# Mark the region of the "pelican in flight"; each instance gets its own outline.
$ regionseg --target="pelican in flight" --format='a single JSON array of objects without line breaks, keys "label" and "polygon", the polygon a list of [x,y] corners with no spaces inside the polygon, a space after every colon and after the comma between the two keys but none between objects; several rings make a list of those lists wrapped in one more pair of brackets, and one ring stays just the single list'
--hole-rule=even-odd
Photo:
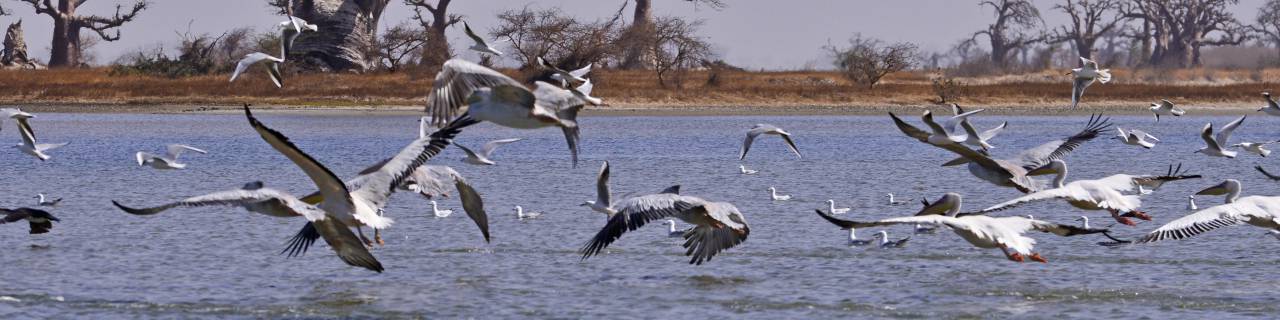
[{"label": "pelican in flight", "polygon": [[845,208],[837,208],[835,207],[835,203],[833,199],[828,199],[827,202],[829,207],[829,211],[833,214],[843,214],[848,212],[852,209],[847,207]]},{"label": "pelican in flight", "polygon": [[473,41],[473,45],[469,49],[477,52],[496,55],[500,57],[503,53],[490,45],[486,40],[478,35],[471,29],[466,21],[463,21],[465,34]]},{"label": "pelican in flight", "polygon": [[1208,122],[1201,132],[1201,138],[1206,143],[1206,147],[1200,149],[1194,152],[1204,154],[1210,156],[1219,157],[1234,158],[1239,152],[1228,150],[1224,147],[1229,143],[1229,139],[1234,130],[1240,126],[1247,116],[1243,116],[1225,125],[1216,135],[1213,135],[1213,124]]},{"label": "pelican in flight", "polygon": [[5,215],[0,220],[0,224],[6,224],[26,220],[29,225],[29,234],[40,234],[47,233],[53,226],[52,222],[60,222],[60,220],[46,211],[37,209],[23,207],[14,209],[0,209],[0,214]]},{"label": "pelican in flight", "polygon": [[37,201],[38,206],[45,206],[54,207],[59,205],[63,198],[46,198],[46,195],[42,193],[39,193],[33,197],[38,200]]},{"label": "pelican in flight", "polygon": [[771,199],[775,201],[788,201],[792,199],[792,195],[779,195],[775,187],[769,187],[768,190],[769,191],[771,195]]},{"label": "pelican in flight", "polygon": [[[1067,175],[1067,166],[1062,160],[1052,160],[1049,165],[1037,170],[1058,174],[1053,181],[1053,188],[1034,192],[987,208],[976,213],[985,213],[1004,210],[1030,203],[1058,199],[1064,200],[1076,208],[1087,210],[1107,210],[1119,222],[1131,226],[1136,224],[1127,217],[1136,217],[1143,220],[1151,220],[1150,216],[1140,211],[1141,201],[1139,196],[1158,189],[1166,182],[1198,178],[1202,176],[1185,174],[1179,165],[1176,169],[1171,165],[1165,175],[1145,175],[1139,176],[1119,174],[1096,180],[1077,180],[1070,183],[1064,183]],[[960,215],[968,215],[972,213],[964,213]]]},{"label": "pelican in flight", "polygon": [[1152,142],[1146,140],[1148,139],[1158,142],[1161,140],[1143,131],[1132,129],[1127,132],[1123,129],[1117,126],[1118,135],[1112,138],[1119,140],[1124,144],[1140,146],[1146,149],[1151,149],[1155,144]]},{"label": "pelican in flight", "polygon": [[182,144],[170,144],[166,146],[167,152],[164,156],[143,152],[137,152],[135,156],[138,166],[149,166],[156,169],[185,169],[187,164],[178,162],[179,155],[185,151],[191,151],[207,155],[207,151]]},{"label": "pelican in flight", "polygon": [[1242,188],[1242,184],[1239,180],[1233,179],[1227,179],[1219,184],[1202,190],[1196,193],[1195,195],[1224,195],[1224,203],[1231,203],[1239,199]]},{"label": "pelican in flight", "polygon": [[762,134],[775,135],[779,136],[785,141],[792,152],[796,154],[798,158],[803,158],[791,137],[791,133],[787,132],[776,126],[769,124],[755,124],[746,134],[740,154],[740,160],[744,159],[755,139]]},{"label": "pelican in flight", "polygon": [[1242,224],[1247,224],[1272,230],[1280,230],[1280,197],[1250,196],[1240,198],[1239,181],[1229,179],[1220,184],[1203,191],[1199,194],[1217,194],[1226,193],[1227,200],[1225,204],[1210,207],[1172,221],[1160,227],[1137,240],[1138,243],[1147,243],[1171,239],[1183,239],[1198,235],[1218,228]]},{"label": "pelican in flight", "polygon": [[283,83],[283,78],[279,70],[279,65],[284,62],[284,59],[276,57],[260,52],[254,52],[248,54],[238,62],[229,82],[233,82],[251,66],[263,61],[267,61],[267,66],[271,81],[276,87],[281,88]]},{"label": "pelican in flight", "polygon": [[1266,106],[1259,109],[1257,111],[1266,113],[1266,114],[1274,116],[1280,116],[1280,107],[1277,103],[1271,96],[1269,92],[1263,92],[1262,94],[1266,102]]},{"label": "pelican in flight", "polygon": [[1265,148],[1266,145],[1276,143],[1280,141],[1267,141],[1265,142],[1244,142],[1231,145],[1231,147],[1238,147],[1243,149],[1248,152],[1256,154],[1262,157],[1266,157],[1272,152]]},{"label": "pelican in flight", "polygon": [[1089,229],[1015,216],[1007,217],[992,217],[977,215],[954,217],[945,214],[958,212],[961,205],[961,198],[959,194],[949,193],[937,202],[937,207],[946,207],[945,211],[927,210],[918,215],[863,222],[839,219],[819,210],[815,210],[820,217],[844,229],[903,224],[926,224],[949,227],[952,231],[975,247],[982,248],[1000,248],[1009,260],[1021,262],[1028,258],[1032,260],[1047,263],[1039,253],[1033,251],[1036,240],[1023,234],[1033,230],[1063,236],[1072,236],[1084,234],[1105,233],[1107,229]]},{"label": "pelican in flight", "polygon": [[63,143],[43,144],[37,143],[35,135],[28,121],[29,117],[18,117],[14,118],[18,125],[19,132],[23,143],[12,146],[22,152],[34,156],[42,161],[52,158],[45,153],[50,150],[64,146],[69,143]]},{"label": "pelican in flight", "polygon": [[[1052,160],[1061,159],[1109,127],[1108,119],[1097,115],[1092,116],[1084,129],[1069,137],[1044,143],[1034,148],[1025,150],[1012,159],[994,159],[987,153],[976,151],[958,144],[935,145],[928,142],[930,134],[903,121],[891,112],[890,115],[898,129],[908,136],[917,140],[952,152],[961,156],[942,165],[951,166],[966,164],[970,173],[979,178],[999,186],[1012,187],[1024,193],[1028,193],[1038,189],[1038,183],[1028,176],[1028,172],[1043,166]],[[926,113],[923,117],[926,123],[932,122],[931,116]]]},{"label": "pelican in flight", "polygon": [[293,16],[288,16],[289,20],[278,23],[278,26],[281,30],[280,41],[281,57],[281,61],[288,58],[289,54],[296,39],[301,33],[308,31],[318,31],[318,26],[310,23],[300,18]]},{"label": "pelican in flight", "polygon": [[760,171],[756,170],[748,169],[744,165],[740,164],[739,166],[741,174],[747,175],[751,175],[756,174]]},{"label": "pelican in flight", "polygon": [[510,138],[490,141],[484,144],[478,153],[460,144],[454,144],[466,153],[466,158],[463,159],[463,162],[475,165],[493,165],[496,163],[490,159],[492,153],[500,146],[523,140],[520,138]]},{"label": "pelican in flight", "polygon": [[[532,129],[548,127],[559,127],[564,133],[575,167],[577,162],[579,129],[576,119],[579,111],[591,101],[583,99],[576,89],[563,89],[546,82],[536,82],[534,90],[527,89],[521,82],[492,69],[462,59],[451,59],[444,63],[433,84],[433,88],[427,99],[426,110],[431,118],[432,125],[440,126],[453,119],[471,119],[490,122],[507,127],[521,129]],[[466,112],[458,116],[458,112],[466,105]]]},{"label": "pelican in flight", "polygon": [[1076,108],[1086,88],[1093,84],[1096,81],[1104,84],[1109,82],[1112,77],[1108,69],[1099,69],[1098,64],[1094,61],[1081,57],[1082,67],[1073,69],[1069,74],[1073,76],[1072,105],[1072,109]]},{"label": "pelican in flight", "polygon": [[629,198],[617,204],[618,213],[611,217],[607,223],[580,251],[583,260],[598,254],[628,231],[635,230],[656,219],[675,218],[695,226],[683,234],[685,241],[683,247],[687,249],[686,255],[691,257],[690,264],[699,265],[711,259],[719,252],[733,247],[746,240],[751,231],[742,213],[733,204],[722,202],[712,202],[696,197],[664,193]]},{"label": "pelican in flight", "polygon": [[1177,107],[1171,102],[1168,100],[1162,100],[1158,103],[1152,103],[1149,109],[1153,114],[1157,122],[1161,121],[1160,120],[1160,116],[1162,115],[1181,116],[1185,114],[1185,110]]}]

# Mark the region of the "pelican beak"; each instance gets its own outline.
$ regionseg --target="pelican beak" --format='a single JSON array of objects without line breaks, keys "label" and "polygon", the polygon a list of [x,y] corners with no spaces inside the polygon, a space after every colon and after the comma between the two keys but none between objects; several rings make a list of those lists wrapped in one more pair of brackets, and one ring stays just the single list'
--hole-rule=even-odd
[{"label": "pelican beak", "polygon": [[1227,182],[1224,182],[1219,184],[1202,190],[1196,193],[1195,195],[1223,195],[1228,193]]},{"label": "pelican beak", "polygon": [[1258,109],[1255,111],[1259,112],[1263,111],[1266,107],[1263,107]]},{"label": "pelican beak", "polygon": [[1049,165],[1045,165],[1035,169],[1033,169],[1025,174],[1029,176],[1034,175],[1040,175],[1057,174],[1058,172],[1056,169]]}]

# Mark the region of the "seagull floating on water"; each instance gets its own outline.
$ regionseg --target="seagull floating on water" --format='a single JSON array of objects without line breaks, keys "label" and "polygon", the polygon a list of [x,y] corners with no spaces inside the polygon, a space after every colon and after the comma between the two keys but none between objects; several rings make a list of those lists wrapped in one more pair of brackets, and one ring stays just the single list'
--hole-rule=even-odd
[{"label": "seagull floating on water", "polygon": [[501,56],[503,53],[490,45],[486,40],[478,35],[471,29],[466,21],[463,21],[465,34],[473,41],[473,45],[469,49],[477,52],[491,54]]},{"label": "seagull floating on water", "polygon": [[40,234],[47,233],[53,226],[52,222],[60,222],[60,220],[52,215],[48,212],[43,210],[22,207],[14,209],[0,209],[0,214],[5,215],[0,220],[0,224],[5,224],[25,220],[29,223],[29,234]]},{"label": "seagull floating on water", "polygon": [[1198,210],[1198,208],[1195,202],[1195,198],[1194,195],[1189,195],[1188,198],[1188,203],[1186,207],[1187,210]]},{"label": "seagull floating on water", "polygon": [[748,169],[744,165],[740,164],[739,166],[741,174],[748,175],[756,174],[760,171],[756,170]]},{"label": "seagull floating on water", "polygon": [[1274,116],[1280,116],[1280,107],[1277,103],[1271,96],[1269,92],[1263,92],[1262,94],[1266,102],[1265,106],[1256,111],[1267,113],[1266,114]]},{"label": "seagull floating on water", "polygon": [[1079,221],[1083,222],[1081,228],[1086,229],[1090,229],[1089,220],[1090,219],[1086,216],[1077,216],[1079,217],[1073,221]]},{"label": "seagull floating on water", "polygon": [[28,121],[29,117],[18,117],[14,118],[18,125],[19,132],[23,143],[12,146],[22,152],[36,157],[42,161],[45,161],[51,158],[46,152],[47,151],[67,145],[68,143],[63,143],[43,144],[37,143],[35,135]]},{"label": "seagull floating on water", "polygon": [[1206,147],[1200,149],[1194,152],[1204,154],[1209,156],[1218,157],[1234,158],[1239,153],[1224,148],[1227,144],[1232,133],[1235,130],[1240,126],[1247,116],[1243,116],[1223,126],[1222,130],[1213,136],[1213,124],[1208,122],[1201,132],[1201,138],[1206,143]]},{"label": "seagull floating on water", "polygon": [[144,152],[137,152],[135,156],[138,166],[149,166],[156,169],[185,169],[188,164],[178,163],[178,158],[181,153],[185,151],[191,151],[207,155],[207,151],[182,144],[170,144],[166,146],[167,153],[162,156]]},{"label": "seagull floating on water", "polygon": [[731,203],[706,201],[700,198],[667,193],[629,198],[617,205],[618,213],[610,218],[607,224],[580,251],[583,260],[598,254],[628,231],[635,230],[654,220],[666,218],[676,218],[695,226],[684,232],[686,255],[691,257],[690,264],[699,265],[709,260],[721,251],[731,248],[745,241],[750,233],[750,229],[742,213]]},{"label": "seagull floating on water", "polygon": [[283,83],[283,78],[279,70],[279,65],[284,62],[284,59],[276,57],[260,52],[254,52],[248,54],[238,62],[229,82],[233,82],[251,66],[263,61],[267,61],[267,68],[271,80],[276,87],[281,88]]},{"label": "seagull floating on water", "polygon": [[887,193],[887,204],[892,205],[902,205],[907,204],[910,200],[911,199],[903,200],[899,200],[895,199],[895,195],[892,193]]},{"label": "seagull floating on water", "polygon": [[888,239],[887,231],[881,230],[875,234],[873,238],[879,239],[879,248],[899,248],[905,246],[910,239],[910,237],[892,241]]},{"label": "seagull floating on water", "polygon": [[829,211],[833,214],[843,214],[848,212],[851,211],[851,208],[837,208],[835,207],[835,203],[833,199],[826,200],[829,205]]},{"label": "seagull floating on water", "polygon": [[740,160],[744,159],[756,138],[763,134],[780,136],[787,144],[791,151],[796,154],[798,158],[803,158],[791,137],[791,133],[787,132],[776,126],[769,124],[755,124],[746,134],[740,154]]},{"label": "seagull floating on water", "polygon": [[1151,149],[1155,144],[1145,140],[1149,139],[1153,141],[1159,142],[1160,140],[1153,136],[1143,131],[1132,129],[1127,132],[1123,129],[1117,126],[1118,135],[1112,138],[1117,139],[1124,143],[1124,144],[1140,146],[1147,149]]},{"label": "seagull floating on water", "polygon": [[1072,105],[1073,109],[1077,107],[1086,88],[1095,82],[1095,80],[1104,84],[1109,82],[1112,77],[1108,69],[1099,69],[1098,64],[1094,61],[1081,57],[1082,67],[1073,69],[1069,74],[1073,76]]},{"label": "seagull floating on water", "polygon": [[525,212],[521,206],[518,205],[514,207],[517,213],[517,217],[519,220],[532,219],[538,218],[543,214],[539,212]]},{"label": "seagull floating on water", "polygon": [[779,195],[777,192],[775,187],[769,187],[768,190],[771,194],[771,199],[775,201],[787,201],[792,199],[792,195]]},{"label": "seagull floating on water", "polygon": [[1157,122],[1161,121],[1159,116],[1164,115],[1181,116],[1185,114],[1184,110],[1175,106],[1173,103],[1168,100],[1162,100],[1158,103],[1152,103],[1149,109],[1153,114]]},{"label": "seagull floating on water", "polygon": [[58,205],[64,198],[56,198],[50,199],[46,198],[46,195],[42,193],[38,193],[35,197],[39,206],[48,206],[53,207]]},{"label": "seagull floating on water", "polygon": [[674,238],[678,237],[682,237],[687,230],[677,230],[676,226],[677,222],[671,219],[667,219],[663,223],[669,227],[667,232],[668,236]]},{"label": "seagull floating on water", "polygon": [[433,215],[437,218],[445,218],[451,215],[454,211],[449,209],[443,210],[439,209],[437,202],[435,200],[431,200],[430,202],[432,206],[432,211]]},{"label": "seagull floating on water", "polygon": [[873,243],[876,241],[873,239],[869,240],[863,239],[859,239],[856,235],[856,228],[849,228],[848,241],[848,246],[865,246]]}]

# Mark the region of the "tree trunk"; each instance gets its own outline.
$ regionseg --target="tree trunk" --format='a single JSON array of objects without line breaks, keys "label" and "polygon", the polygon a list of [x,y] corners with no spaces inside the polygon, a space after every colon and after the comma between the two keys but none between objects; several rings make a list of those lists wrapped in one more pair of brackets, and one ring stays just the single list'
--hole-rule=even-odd
[{"label": "tree trunk", "polygon": [[390,0],[302,0],[294,3],[294,14],[318,26],[318,31],[303,33],[296,41],[291,52],[291,56],[300,56],[304,67],[327,71],[368,71],[376,66],[369,63],[368,50],[376,41],[377,26],[381,15]]},{"label": "tree trunk", "polygon": [[[451,0],[439,0],[435,10],[431,12],[433,20],[426,30],[426,42],[422,49],[421,60],[419,64],[428,68],[437,68],[453,56],[446,33],[446,29],[452,24],[447,10]],[[485,36],[482,32],[479,36],[483,37]]]},{"label": "tree trunk", "polygon": [[628,28],[625,42],[626,50],[621,68],[626,69],[646,69],[648,64],[645,58],[646,49],[645,45],[649,42],[644,39],[652,35],[652,23],[651,0],[635,0],[635,7],[632,25]]},{"label": "tree trunk", "polygon": [[[51,44],[51,54],[49,62],[49,67],[54,68],[69,67],[74,66],[78,62],[75,56],[76,50],[74,50],[73,41],[78,41],[78,30],[69,19],[61,17],[56,17],[54,23],[54,27]],[[73,38],[71,35],[72,30],[76,30],[77,36]]]}]

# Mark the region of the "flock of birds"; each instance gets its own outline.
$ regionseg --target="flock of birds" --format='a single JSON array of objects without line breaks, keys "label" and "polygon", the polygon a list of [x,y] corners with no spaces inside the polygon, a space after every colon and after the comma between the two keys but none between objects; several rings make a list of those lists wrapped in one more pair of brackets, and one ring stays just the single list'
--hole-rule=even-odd
[{"label": "flock of birds", "polygon": [[[536,81],[532,88],[495,70],[459,58],[443,63],[426,102],[427,117],[422,117],[418,137],[396,153],[345,180],[254,115],[248,103],[243,110],[248,124],[265,142],[304,172],[318,191],[299,197],[267,186],[261,181],[248,182],[241,188],[210,193],[150,207],[132,207],[113,201],[118,208],[133,215],[152,215],[180,207],[231,206],[274,217],[301,217],[307,221],[281,252],[291,257],[303,254],[320,238],[346,263],[382,273],[383,265],[368,249],[383,242],[380,232],[395,223],[383,210],[394,191],[410,191],[431,199],[431,213],[440,218],[451,216],[454,210],[442,209],[434,199],[448,196],[450,189],[456,190],[465,212],[489,242],[488,218],[480,194],[452,168],[425,164],[446,149],[464,129],[482,121],[517,129],[558,128],[563,131],[574,167],[578,165],[579,111],[587,106],[603,105],[602,99],[590,96],[589,66],[567,71],[538,58],[537,63],[551,74],[552,82]],[[911,237],[891,241],[887,231],[877,231],[873,240],[858,239],[856,229],[904,224],[913,226],[915,235],[949,229],[975,247],[1000,249],[1009,260],[1048,262],[1034,247],[1036,240],[1025,235],[1032,230],[1063,236],[1102,234],[1116,244],[1181,239],[1226,226],[1248,224],[1266,228],[1280,239],[1280,197],[1242,196],[1240,182],[1231,178],[1196,195],[1224,195],[1226,203],[1198,210],[1191,195],[1188,206],[1196,212],[1168,223],[1135,240],[1114,239],[1107,228],[1090,227],[1088,217],[1081,216],[1082,225],[1061,224],[1025,216],[990,216],[997,212],[1036,202],[1060,201],[1082,210],[1107,212],[1120,224],[1136,226],[1134,219],[1153,220],[1142,208],[1142,198],[1169,182],[1200,178],[1172,165],[1163,175],[1117,174],[1100,179],[1067,181],[1066,156],[1110,127],[1109,119],[1094,114],[1078,133],[1031,148],[1012,158],[995,158],[989,153],[994,139],[1009,123],[979,132],[969,120],[984,110],[966,110],[953,104],[951,117],[939,123],[930,110],[920,116],[927,129],[921,130],[892,113],[888,115],[900,131],[912,139],[957,155],[943,166],[965,166],[972,175],[996,186],[1014,188],[1025,195],[976,211],[963,212],[961,194],[947,192],[934,201],[920,200],[922,207],[915,215],[870,221],[845,220],[835,216],[851,213],[851,208],[838,208],[834,200],[827,200],[827,210],[814,210],[823,219],[848,231],[848,244],[856,246],[902,247]],[[677,185],[652,193],[615,199],[609,189],[610,165],[606,160],[597,175],[597,198],[580,205],[605,215],[606,223],[579,251],[584,260],[599,254],[624,234],[661,219],[670,237],[680,237],[692,264],[706,263],[720,252],[746,242],[751,230],[743,214],[735,205],[684,194]],[[302,32],[316,30],[316,26],[294,16],[282,23],[281,58],[261,53],[248,54],[237,66],[232,81],[254,64],[266,60],[273,85],[284,86],[279,69],[295,38]],[[1236,147],[1266,157],[1265,142],[1229,144],[1232,133],[1246,120],[1243,116],[1215,131],[1211,122],[1200,132],[1206,146],[1197,152],[1211,157],[1237,157]],[[48,151],[67,144],[38,144],[29,120],[36,116],[16,109],[0,109],[0,117],[16,120],[23,142],[14,147],[41,160],[49,159]],[[162,170],[180,170],[188,167],[178,159],[183,152],[207,153],[203,149],[172,143],[163,156],[138,151],[136,164]],[[3,223],[28,221],[33,234],[47,232],[58,219],[40,208],[3,209]],[[738,158],[744,160],[757,138],[777,135],[798,158],[803,156],[789,132],[774,125],[758,124],[747,130]],[[1109,82],[1110,72],[1083,58],[1083,67],[1074,70],[1072,105],[1078,104],[1086,87],[1095,82]],[[477,151],[458,145],[467,154],[464,163],[481,166],[496,164],[492,156],[498,147],[521,140],[516,138],[491,141]],[[1159,139],[1142,131],[1117,129],[1121,142],[1150,149]],[[1186,112],[1166,100],[1150,107],[1158,122],[1162,115],[1181,116]],[[501,54],[463,23],[468,35],[476,42],[470,49],[486,54]],[[1267,106],[1258,111],[1280,117],[1280,106],[1266,94]],[[514,206],[517,219],[535,219],[543,214]],[[787,201],[793,198],[769,187],[772,201]],[[50,199],[38,194],[39,206],[56,206],[61,199]],[[906,205],[909,201],[887,194],[889,205]],[[741,175],[759,173],[739,164]],[[365,226],[375,232],[372,240],[363,235]],[[676,219],[692,225],[678,230]],[[1034,177],[1054,175],[1048,183]],[[1280,180],[1259,167],[1269,178]]]}]

